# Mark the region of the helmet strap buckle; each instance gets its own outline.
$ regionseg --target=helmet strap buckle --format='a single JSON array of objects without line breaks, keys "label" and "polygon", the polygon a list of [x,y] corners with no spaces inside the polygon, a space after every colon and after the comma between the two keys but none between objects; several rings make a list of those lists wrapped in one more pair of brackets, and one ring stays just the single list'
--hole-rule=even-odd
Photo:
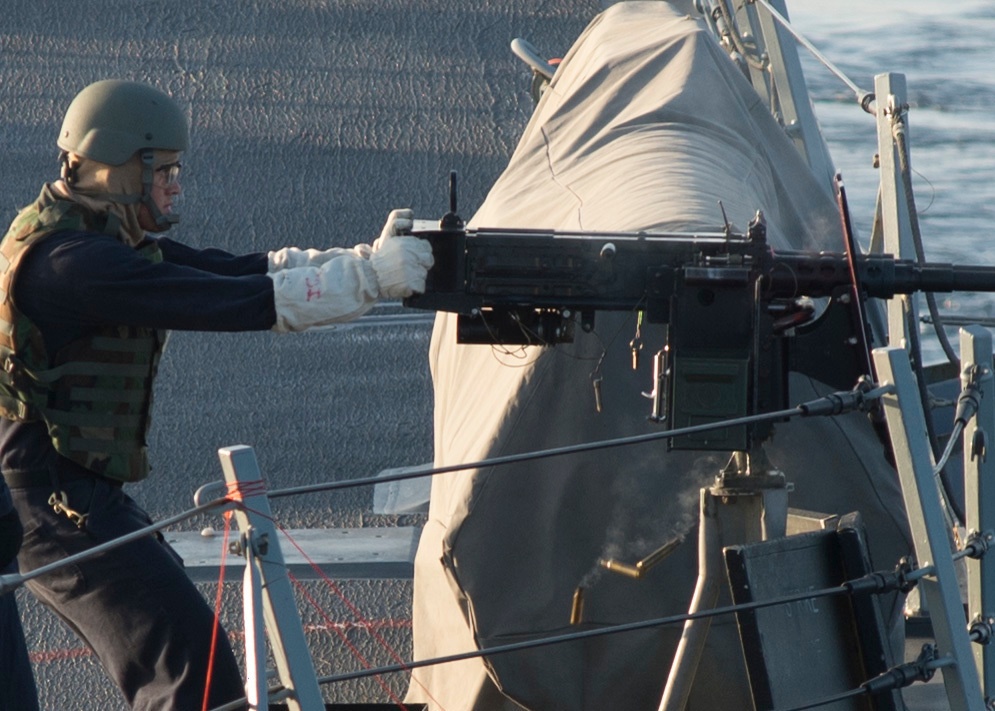
[{"label": "helmet strap buckle", "polygon": [[65,181],[67,185],[72,186],[78,179],[78,174],[77,170],[78,164],[71,163],[68,151],[62,150],[59,155],[60,169],[60,177]]}]

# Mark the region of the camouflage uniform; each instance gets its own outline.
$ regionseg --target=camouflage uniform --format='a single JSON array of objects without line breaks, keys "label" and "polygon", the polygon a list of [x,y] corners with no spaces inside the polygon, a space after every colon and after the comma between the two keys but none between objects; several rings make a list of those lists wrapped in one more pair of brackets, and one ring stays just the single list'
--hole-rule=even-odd
[{"label": "camouflage uniform", "polygon": [[[0,416],[17,421],[44,420],[56,451],[90,471],[117,481],[134,481],[145,478],[149,471],[146,436],[150,422],[152,387],[165,335],[159,330],[131,326],[108,326],[96,329],[53,354],[48,353],[42,332],[18,309],[10,297],[0,303]],[[0,292],[10,295],[21,260],[37,242],[58,231],[93,229],[92,220],[78,204],[56,198],[47,185],[36,202],[20,212],[0,245],[0,253],[6,266],[0,273]],[[154,263],[163,260],[157,244],[150,241],[139,250]]]},{"label": "camouflage uniform", "polygon": [[[57,342],[19,308],[18,295],[48,288],[31,274],[34,251],[70,233],[90,241],[107,239],[91,216],[72,202],[57,199],[47,185],[38,201],[21,212],[0,245],[0,285],[5,295],[0,311],[0,361],[4,366],[0,381],[0,462],[26,533],[19,560],[22,571],[35,569],[152,524],[150,517],[120,486],[147,476],[146,437],[152,385],[163,335],[154,329],[108,325],[88,328],[54,350],[48,344]],[[214,614],[182,568],[182,561],[160,536],[148,536],[26,583],[31,592],[65,621],[94,652],[133,708],[202,708],[212,635],[216,627]],[[212,671],[210,708],[244,695],[241,674],[226,635],[220,630]],[[45,467],[17,465],[18,432],[35,427],[34,449],[44,449]],[[162,259],[155,241],[132,248],[116,241],[124,259],[133,259],[136,250],[153,263]],[[51,506],[53,493],[86,520],[75,522]],[[257,328],[273,322],[272,314],[262,316]]]}]

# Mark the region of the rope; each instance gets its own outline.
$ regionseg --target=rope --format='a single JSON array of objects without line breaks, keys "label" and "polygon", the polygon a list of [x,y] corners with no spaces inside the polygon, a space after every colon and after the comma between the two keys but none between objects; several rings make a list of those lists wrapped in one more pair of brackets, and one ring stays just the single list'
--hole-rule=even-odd
[{"label": "rope", "polygon": [[[267,488],[264,480],[259,479],[257,480],[243,482],[243,481],[228,482],[226,486],[227,493],[226,500],[243,505],[246,498],[265,494]],[[229,518],[231,511],[225,512],[226,519]]]},{"label": "rope", "polygon": [[[258,493],[266,493],[265,481],[259,480],[248,482],[228,482],[229,496],[238,502],[241,509],[255,514],[272,522],[276,527],[349,610],[362,628],[366,630],[387,652],[392,659],[403,668],[404,662],[400,655],[376,629],[334,581],[329,578],[320,567],[304,550],[288,531],[271,516],[247,506],[243,503],[243,497]],[[287,574],[293,584],[340,639],[365,669],[371,669],[371,664],[362,653],[347,637],[344,632],[329,616],[288,569]],[[377,682],[395,704],[402,709],[406,709],[402,701],[378,675],[373,675]],[[421,687],[438,706],[443,711],[444,708],[412,674],[411,679]],[[227,522],[230,512],[226,513],[226,541],[227,539]]]},{"label": "rope", "polygon": [[[372,666],[361,652],[348,638],[344,631],[338,628],[317,602],[304,588],[302,584],[288,571],[287,575],[298,590],[325,621],[338,635],[340,639],[349,649],[355,658],[360,661],[364,668],[368,669]],[[374,679],[386,693],[394,704],[407,711],[406,707],[400,699],[386,683],[381,676],[377,675]],[[392,648],[390,653],[394,654]]]},{"label": "rope", "polygon": [[218,635],[220,628],[220,617],[225,577],[226,560],[230,530],[230,511],[226,511],[224,516],[225,522],[223,538],[221,559],[219,567],[219,577],[217,591],[215,600],[214,621],[211,638],[209,659],[202,705],[202,711],[209,711],[209,692],[213,674],[214,664]]},{"label": "rope", "polygon": [[[325,574],[317,564],[306,553],[291,535],[280,525],[276,524],[279,529],[290,542],[301,554],[312,568],[344,604],[358,621],[388,653],[395,662],[403,665],[404,661],[398,652],[377,632],[371,622],[363,615],[359,609],[344,593],[338,585]],[[418,680],[410,674],[412,680],[425,691],[425,692],[440,709],[445,710],[441,703],[431,695],[430,691]],[[331,624],[331,620],[326,619],[327,623]],[[365,661],[361,659],[364,665],[368,666]],[[336,628],[340,635],[344,634]]]}]

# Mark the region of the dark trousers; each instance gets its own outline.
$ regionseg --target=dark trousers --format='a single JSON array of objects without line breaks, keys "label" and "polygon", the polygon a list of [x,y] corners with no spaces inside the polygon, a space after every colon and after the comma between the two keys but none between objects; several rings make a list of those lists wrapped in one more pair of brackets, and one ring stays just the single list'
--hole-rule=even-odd
[{"label": "dark trousers", "polygon": [[[28,582],[29,590],[68,624],[96,655],[133,709],[202,709],[214,617],[213,611],[187,576],[177,555],[159,536],[150,535]],[[56,514],[48,503],[51,487],[32,487],[11,490],[25,533],[19,560],[21,571],[29,571],[151,524],[149,517],[119,486],[99,478],[87,478],[63,484],[71,508],[89,515],[82,530],[62,514]],[[212,708],[245,695],[241,674],[224,630],[219,630],[207,708]]]},{"label": "dark trousers", "polygon": [[[37,711],[38,707],[37,693],[14,593],[0,594],[0,671],[0,711]],[[17,573],[17,565],[13,563],[5,569],[0,570],[0,574]]]}]

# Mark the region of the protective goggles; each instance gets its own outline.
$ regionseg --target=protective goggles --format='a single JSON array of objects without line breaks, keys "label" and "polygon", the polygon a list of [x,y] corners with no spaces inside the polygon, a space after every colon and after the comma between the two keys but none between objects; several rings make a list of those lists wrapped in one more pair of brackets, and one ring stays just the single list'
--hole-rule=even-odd
[{"label": "protective goggles", "polygon": [[161,177],[162,184],[166,186],[170,186],[176,183],[179,179],[182,166],[181,162],[172,162],[174,163],[165,164],[154,169],[154,172]]}]

